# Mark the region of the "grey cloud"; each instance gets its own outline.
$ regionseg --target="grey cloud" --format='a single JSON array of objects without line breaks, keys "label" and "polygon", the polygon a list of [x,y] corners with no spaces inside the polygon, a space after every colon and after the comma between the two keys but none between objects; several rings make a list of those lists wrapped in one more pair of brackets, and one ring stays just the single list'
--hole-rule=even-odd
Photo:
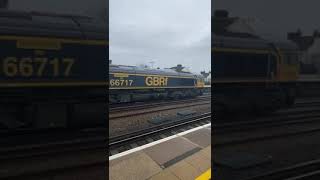
[{"label": "grey cloud", "polygon": [[146,64],[152,60],[155,61],[155,66],[163,68],[173,66],[180,63],[188,67],[195,72],[202,70],[209,70],[211,65],[211,55],[210,50],[211,42],[211,4],[210,0],[202,0],[201,2],[196,0],[164,0],[160,1],[138,0],[110,0],[110,27],[110,57],[114,63],[122,64],[135,65],[143,63]]}]

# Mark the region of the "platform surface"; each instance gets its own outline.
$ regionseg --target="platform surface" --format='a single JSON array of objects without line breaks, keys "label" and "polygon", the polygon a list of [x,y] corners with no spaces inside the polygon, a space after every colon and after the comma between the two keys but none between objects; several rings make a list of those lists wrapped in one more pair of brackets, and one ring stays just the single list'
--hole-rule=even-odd
[{"label": "platform surface", "polygon": [[164,180],[162,179],[171,180],[193,180],[205,173],[211,168],[211,125],[207,125],[187,133],[180,133],[173,138],[157,143],[151,146],[147,146],[136,151],[114,158],[109,158],[109,179],[114,180]]}]

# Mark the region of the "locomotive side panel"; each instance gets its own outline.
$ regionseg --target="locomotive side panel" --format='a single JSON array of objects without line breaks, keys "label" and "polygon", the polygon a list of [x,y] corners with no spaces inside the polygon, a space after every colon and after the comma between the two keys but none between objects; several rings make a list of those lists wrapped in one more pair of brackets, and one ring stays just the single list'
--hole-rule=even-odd
[{"label": "locomotive side panel", "polygon": [[189,73],[179,73],[174,71],[154,70],[141,69],[133,66],[127,66],[111,65],[109,71],[109,102],[114,103],[128,102],[135,101],[141,101],[158,99],[167,98],[172,98],[193,97],[201,94],[203,86],[196,75]]},{"label": "locomotive side panel", "polygon": [[128,89],[161,88],[194,88],[196,84],[195,83],[195,79],[193,78],[187,77],[167,76],[163,75],[139,74],[114,73],[113,73],[109,74],[109,83],[110,89]]},{"label": "locomotive side panel", "polygon": [[[107,25],[88,17],[80,17],[76,16],[35,12],[24,12],[0,10],[0,113],[2,117],[0,125],[9,129],[17,129],[21,127],[40,128],[73,127],[84,127],[95,126],[98,124],[105,124],[104,118],[105,104],[105,89],[107,84],[105,80],[107,65],[105,60],[107,56]],[[97,112],[86,112],[86,110],[92,108]]]},{"label": "locomotive side panel", "polygon": [[[65,42],[53,39],[14,37],[11,41],[9,36],[8,40],[0,40],[0,86],[5,87],[56,86],[81,85],[105,85],[105,73],[106,65],[102,55],[105,55],[105,42],[101,41],[97,41],[96,44],[91,44],[84,41],[80,41],[76,43]],[[34,47],[37,45],[46,43],[48,45],[47,49]]]},{"label": "locomotive side panel", "polygon": [[36,12],[0,11],[0,87],[34,87],[39,86],[44,87],[48,86],[91,85],[106,85],[105,80],[107,65],[105,61],[107,54],[107,29],[103,22],[87,17],[53,14]]},{"label": "locomotive side panel", "polygon": [[[278,74],[279,60],[276,53],[273,49],[266,41],[242,38],[222,38],[222,41],[216,41],[212,48],[213,80],[213,95],[215,100],[214,107],[215,113],[219,114],[222,112],[238,112],[247,114],[251,114],[251,111],[257,112],[274,110],[280,107],[284,100],[284,95],[279,84],[276,79]],[[240,42],[246,42],[242,46]]]},{"label": "locomotive side panel", "polygon": [[237,79],[238,80],[262,79],[269,80],[273,79],[273,77],[277,70],[275,59],[271,59],[271,54],[266,51],[264,53],[260,53],[253,50],[244,52],[240,49],[231,49],[234,51],[228,51],[228,49],[224,49],[223,51],[213,50],[213,63],[214,69],[213,73],[214,81],[225,80],[232,79],[233,80]]}]

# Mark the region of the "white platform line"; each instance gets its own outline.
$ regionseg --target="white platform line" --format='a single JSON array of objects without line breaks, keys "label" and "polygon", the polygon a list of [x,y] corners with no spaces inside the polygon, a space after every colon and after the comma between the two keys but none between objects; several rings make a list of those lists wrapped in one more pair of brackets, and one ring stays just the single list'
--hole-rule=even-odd
[{"label": "white platform line", "polygon": [[109,161],[125,156],[130,154],[147,148],[161,143],[172,139],[175,138],[179,137],[198,130],[204,128],[211,126],[211,123],[201,126],[182,132],[175,135],[170,136],[163,139],[158,140],[141,146],[131,149],[127,151],[122,152],[109,157]]}]

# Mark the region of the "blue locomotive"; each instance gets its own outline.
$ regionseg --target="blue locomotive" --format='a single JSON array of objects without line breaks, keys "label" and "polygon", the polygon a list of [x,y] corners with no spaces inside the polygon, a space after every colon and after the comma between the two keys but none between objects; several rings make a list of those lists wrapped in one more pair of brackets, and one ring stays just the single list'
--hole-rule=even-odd
[{"label": "blue locomotive", "polygon": [[212,45],[211,49],[213,72],[212,77],[214,86],[213,91],[214,97],[213,109],[216,114],[230,114],[237,111],[247,113],[247,110],[260,113],[263,112],[270,112],[286,106],[290,106],[294,104],[296,96],[297,86],[297,81],[299,73],[299,61],[300,53],[297,46],[294,43],[286,41],[282,42],[275,42],[260,38],[251,34],[228,32],[224,26],[230,22],[233,18],[229,18],[226,12],[222,11],[216,13],[212,20]]},{"label": "blue locomotive", "polygon": [[109,67],[109,103],[118,103],[148,100],[166,98],[177,99],[181,98],[194,97],[202,94],[204,86],[204,79],[202,75],[198,75],[188,72],[180,71],[172,69],[150,69],[133,66],[115,65],[110,64]]},{"label": "blue locomotive", "polygon": [[[94,126],[101,124],[105,124],[105,100],[106,80],[105,82],[107,64],[105,60],[108,55],[106,51],[108,47],[107,30],[107,24],[95,18],[62,14],[54,14],[38,12],[31,12],[4,10],[0,10],[0,114],[0,127],[7,129],[32,128],[45,128],[68,127],[82,126],[83,121],[83,127]],[[97,112],[88,112],[87,109],[93,109]]]}]

